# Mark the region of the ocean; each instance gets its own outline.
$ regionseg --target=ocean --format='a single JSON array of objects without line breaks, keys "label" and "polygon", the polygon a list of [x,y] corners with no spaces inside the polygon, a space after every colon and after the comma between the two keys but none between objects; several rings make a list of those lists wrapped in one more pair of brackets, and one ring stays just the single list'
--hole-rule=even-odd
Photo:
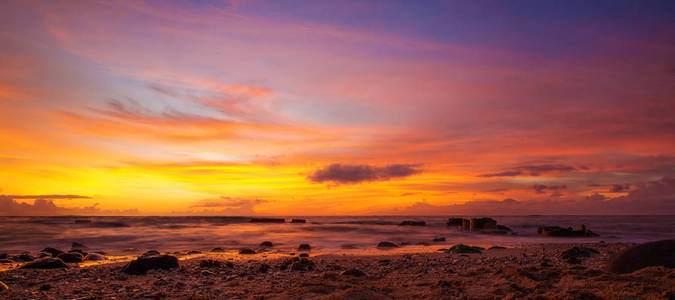
[{"label": "ocean", "polygon": [[[67,216],[63,217],[0,217],[0,252],[38,251],[46,247],[69,249],[72,242],[84,243],[91,249],[104,249],[110,253],[136,252],[151,249],[165,251],[208,250],[218,247],[235,250],[244,247],[255,247],[263,241],[272,241],[278,251],[293,251],[300,243],[309,243],[316,252],[333,252],[374,249],[380,241],[390,241],[398,244],[421,245],[433,247],[437,244],[453,244],[460,243],[485,246],[514,246],[538,243],[596,242],[643,242],[675,238],[675,216],[492,216],[499,224],[509,226],[516,234],[510,235],[492,235],[458,231],[455,227],[446,226],[448,217],[426,216],[366,216],[286,217],[287,223],[273,224],[253,223],[246,217],[102,217]],[[575,238],[554,238],[537,236],[537,227],[554,225],[575,228],[583,223],[599,237]],[[398,226],[404,220],[426,221],[427,226]],[[308,221],[304,224],[288,223],[291,218],[302,218]],[[447,241],[439,243],[431,242],[435,237],[444,237]]]}]

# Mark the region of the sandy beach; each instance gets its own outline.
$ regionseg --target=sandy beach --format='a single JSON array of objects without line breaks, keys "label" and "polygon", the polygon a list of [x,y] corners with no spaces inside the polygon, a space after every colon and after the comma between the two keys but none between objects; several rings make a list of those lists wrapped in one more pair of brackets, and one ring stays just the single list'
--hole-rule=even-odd
[{"label": "sandy beach", "polygon": [[[673,299],[675,295],[675,270],[660,266],[644,268],[628,274],[617,274],[606,271],[606,265],[611,257],[633,245],[625,243],[589,243],[585,244],[541,244],[503,249],[487,249],[479,253],[446,253],[451,244],[404,249],[380,250],[315,255],[310,252],[238,254],[234,251],[181,254],[171,253],[179,259],[179,268],[149,270],[146,275],[132,275],[122,272],[126,261],[87,263],[69,263],[67,269],[10,269],[0,273],[0,278],[10,289],[0,292],[2,299],[421,299]],[[584,250],[571,257],[563,252],[575,248]],[[4,266],[11,268],[19,265]]]}]

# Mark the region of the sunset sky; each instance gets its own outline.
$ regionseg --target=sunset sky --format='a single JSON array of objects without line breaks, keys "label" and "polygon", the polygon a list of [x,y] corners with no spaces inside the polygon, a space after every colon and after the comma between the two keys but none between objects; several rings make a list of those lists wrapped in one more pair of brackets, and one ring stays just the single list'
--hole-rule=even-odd
[{"label": "sunset sky", "polygon": [[675,1],[98,1],[4,1],[0,2],[0,215],[68,214],[221,215],[510,214],[560,214],[675,213]]}]

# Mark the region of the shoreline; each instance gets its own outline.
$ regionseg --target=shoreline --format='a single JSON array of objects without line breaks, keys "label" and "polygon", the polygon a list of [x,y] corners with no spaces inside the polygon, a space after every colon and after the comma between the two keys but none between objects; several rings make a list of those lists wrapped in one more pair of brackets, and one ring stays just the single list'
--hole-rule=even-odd
[{"label": "shoreline", "polygon": [[[151,270],[145,275],[129,275],[120,271],[128,262],[120,261],[111,263],[86,265],[69,264],[69,269],[34,270],[13,269],[0,272],[0,278],[10,289],[0,293],[6,299],[213,299],[231,298],[236,299],[399,299],[422,298],[438,299],[459,298],[479,299],[508,298],[517,299],[531,297],[583,299],[615,299],[635,297],[665,299],[674,295],[675,270],[662,267],[648,267],[629,274],[615,274],[604,271],[609,258],[633,245],[628,243],[546,243],[512,248],[485,250],[478,254],[457,254],[438,252],[436,248],[446,248],[448,244],[423,247],[434,251],[374,250],[369,252],[320,254],[310,252],[241,254],[209,252],[191,255],[178,255],[180,268]],[[563,252],[574,247],[588,248],[598,251],[571,261],[563,257]],[[308,253],[310,257],[299,257],[299,253]],[[217,263],[203,263],[210,260]]]}]

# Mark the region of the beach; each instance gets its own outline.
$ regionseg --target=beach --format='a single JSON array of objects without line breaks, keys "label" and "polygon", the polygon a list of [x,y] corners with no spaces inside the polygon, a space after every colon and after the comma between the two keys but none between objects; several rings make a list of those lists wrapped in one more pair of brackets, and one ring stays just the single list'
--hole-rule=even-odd
[{"label": "beach", "polygon": [[[129,261],[122,260],[91,263],[69,263],[66,269],[22,269],[12,268],[0,273],[0,280],[10,288],[0,293],[3,299],[456,299],[673,299],[675,290],[675,270],[659,266],[647,267],[631,273],[618,274],[607,271],[606,266],[610,258],[631,247],[632,243],[596,243],[577,243],[533,244],[517,247],[484,249],[477,253],[447,253],[452,243],[427,246],[416,246],[387,249],[377,248],[355,252],[315,254],[310,251],[281,252],[255,249],[256,254],[241,254],[237,251],[167,253],[178,258],[178,268],[149,270],[145,275],[132,275],[121,271]],[[573,251],[573,259],[564,251],[576,248],[583,251]]]}]

